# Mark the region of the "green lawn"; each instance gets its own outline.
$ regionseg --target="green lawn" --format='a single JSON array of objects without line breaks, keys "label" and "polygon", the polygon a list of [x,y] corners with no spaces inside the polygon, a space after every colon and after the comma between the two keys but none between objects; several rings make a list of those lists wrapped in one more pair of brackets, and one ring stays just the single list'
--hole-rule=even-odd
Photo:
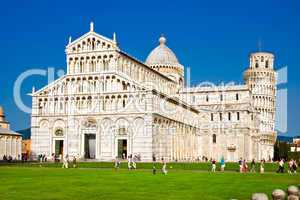
[{"label": "green lawn", "polygon": [[[212,165],[208,162],[204,162],[186,163],[174,162],[176,163],[168,163],[168,167],[172,167],[173,169],[188,170],[193,170],[210,171]],[[30,167],[39,167],[41,166],[54,168],[61,167],[62,163],[56,163],[50,162],[44,163],[32,162],[28,162],[24,163],[18,162],[20,163],[0,163],[0,167],[7,166]],[[98,168],[111,169],[114,165],[114,163],[110,162],[79,162],[77,163],[79,168]],[[265,171],[268,172],[275,172],[278,168],[278,164],[276,163],[265,163]],[[239,167],[238,163],[234,163],[232,162],[230,163],[226,163],[226,171],[238,171]],[[153,163],[144,163],[138,162],[137,165],[138,169],[152,169],[153,165]],[[127,161],[122,161],[121,166],[121,168],[126,169],[127,167]],[[161,168],[161,163],[157,162],[159,163],[156,163],[157,168]],[[256,166],[256,171],[259,171],[259,163],[257,163]],[[220,170],[220,163],[217,163],[217,170]],[[288,167],[287,162],[285,165],[285,171],[287,171]],[[248,163],[249,168],[250,167],[250,163]],[[298,172],[300,172],[299,169],[298,167]]]},{"label": "green lawn", "polygon": [[235,172],[216,173],[212,174],[208,172],[195,170],[169,169],[169,175],[163,175],[162,174],[152,175],[151,170],[147,169],[134,171],[130,171],[123,169],[116,171],[111,169],[87,168],[65,169],[50,167],[28,167],[4,166],[0,168],[0,199],[6,200],[13,199],[34,199],[41,200],[55,199],[90,200],[95,199],[99,200],[128,199],[132,200],[141,199],[182,199],[186,200],[191,199],[199,199],[203,200],[218,199],[250,199],[252,193],[257,192],[264,192],[270,194],[273,189],[277,188],[286,189],[288,185],[300,185],[300,174],[294,175],[270,173],[262,174],[242,174]]}]

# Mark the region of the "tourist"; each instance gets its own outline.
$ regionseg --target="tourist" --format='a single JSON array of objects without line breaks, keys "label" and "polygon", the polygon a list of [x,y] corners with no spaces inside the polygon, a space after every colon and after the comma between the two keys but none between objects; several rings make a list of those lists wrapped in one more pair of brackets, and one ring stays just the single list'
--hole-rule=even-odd
[{"label": "tourist", "polygon": [[13,157],[9,155],[8,158],[8,162],[10,162],[14,159],[11,158]]},{"label": "tourist", "polygon": [[164,158],[162,158],[162,172],[165,176],[167,173],[167,169],[166,171],[167,166],[166,161],[165,162]]},{"label": "tourist", "polygon": [[76,156],[73,156],[72,165],[73,163],[73,168],[76,168],[77,167],[77,163]]},{"label": "tourist", "polygon": [[68,155],[66,155],[63,159],[63,163],[62,168],[68,168],[68,164],[69,160],[68,159]]},{"label": "tourist", "polygon": [[296,160],[293,160],[293,169],[294,173],[297,173],[297,165]]},{"label": "tourist", "polygon": [[255,159],[252,159],[251,163],[251,167],[250,172],[256,172],[256,168],[255,170],[256,167],[256,164]]},{"label": "tourist", "polygon": [[115,159],[115,166],[114,164],[115,170],[118,170],[120,167],[120,162],[117,156]]},{"label": "tourist", "polygon": [[246,160],[244,159],[242,163],[244,164],[242,164],[243,168],[242,166],[243,169],[243,173],[244,171],[246,173],[248,170],[248,166]]},{"label": "tourist", "polygon": [[263,174],[264,172],[264,165],[265,161],[262,159],[260,163],[260,173]]},{"label": "tourist", "polygon": [[154,162],[156,162],[156,157],[154,153],[152,156],[153,163]]},{"label": "tourist", "polygon": [[129,155],[128,158],[128,169],[131,170],[132,168],[132,162],[131,164],[132,160],[132,155]]},{"label": "tourist", "polygon": [[153,165],[152,172],[154,176],[156,173],[156,167],[154,163]]},{"label": "tourist", "polygon": [[132,169],[136,169],[137,168],[136,163],[137,159],[136,154],[132,159],[131,166],[132,164]]},{"label": "tourist", "polygon": [[211,164],[212,162],[212,167],[211,171],[214,172],[216,171],[216,163],[215,159],[212,159]]},{"label": "tourist", "polygon": [[293,166],[294,162],[292,158],[288,163],[288,173],[291,174],[292,174],[294,170]]},{"label": "tourist", "polygon": [[141,161],[141,154],[139,152],[137,155],[137,160],[140,161]]},{"label": "tourist", "polygon": [[278,164],[279,164],[278,168],[277,173],[284,173],[284,159],[281,159]]},{"label": "tourist", "polygon": [[225,167],[225,160],[223,156],[222,157],[220,162],[221,166],[221,171],[224,171]]},{"label": "tourist", "polygon": [[53,152],[51,155],[51,159],[54,163],[55,161],[55,154]]},{"label": "tourist", "polygon": [[238,162],[239,166],[239,170],[241,174],[243,171],[243,161],[241,157]]}]

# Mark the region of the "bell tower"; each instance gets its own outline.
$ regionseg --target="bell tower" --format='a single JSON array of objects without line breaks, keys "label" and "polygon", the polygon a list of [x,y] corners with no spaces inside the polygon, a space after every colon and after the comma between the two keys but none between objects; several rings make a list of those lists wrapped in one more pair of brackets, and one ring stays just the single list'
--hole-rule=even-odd
[{"label": "bell tower", "polygon": [[267,52],[255,52],[250,54],[249,58],[250,60],[250,64],[249,68],[245,71],[244,75],[244,79],[250,90],[252,94],[253,105],[256,112],[259,113],[259,126],[258,128],[260,144],[262,148],[258,148],[262,151],[259,154],[259,158],[268,160],[273,158],[273,153],[274,151],[273,146],[275,142],[276,137],[275,126],[276,88],[276,76],[274,68],[274,54]]}]

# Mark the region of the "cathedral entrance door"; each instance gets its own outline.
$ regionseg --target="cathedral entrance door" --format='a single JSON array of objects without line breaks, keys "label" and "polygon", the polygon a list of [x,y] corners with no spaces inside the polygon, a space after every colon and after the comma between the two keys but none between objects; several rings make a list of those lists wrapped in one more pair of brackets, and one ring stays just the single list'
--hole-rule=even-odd
[{"label": "cathedral entrance door", "polygon": [[61,140],[55,140],[55,155],[59,156],[57,155],[63,155],[63,142],[65,141]]},{"label": "cathedral entrance door", "polygon": [[127,140],[125,139],[119,139],[118,142],[118,158],[126,159],[127,157]]},{"label": "cathedral entrance door", "polygon": [[95,157],[96,149],[96,135],[94,134],[85,134],[84,139],[84,149],[85,155],[84,157],[88,159],[95,159],[96,155]]}]

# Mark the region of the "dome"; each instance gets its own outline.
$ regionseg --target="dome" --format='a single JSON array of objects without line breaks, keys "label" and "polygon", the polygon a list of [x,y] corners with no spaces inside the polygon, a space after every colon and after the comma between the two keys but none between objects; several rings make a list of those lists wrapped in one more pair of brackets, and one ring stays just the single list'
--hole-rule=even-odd
[{"label": "dome", "polygon": [[162,36],[159,39],[159,43],[161,44],[151,51],[146,60],[145,64],[152,67],[157,66],[180,66],[180,64],[176,56],[170,48],[169,48],[165,45],[166,41],[166,38]]}]

